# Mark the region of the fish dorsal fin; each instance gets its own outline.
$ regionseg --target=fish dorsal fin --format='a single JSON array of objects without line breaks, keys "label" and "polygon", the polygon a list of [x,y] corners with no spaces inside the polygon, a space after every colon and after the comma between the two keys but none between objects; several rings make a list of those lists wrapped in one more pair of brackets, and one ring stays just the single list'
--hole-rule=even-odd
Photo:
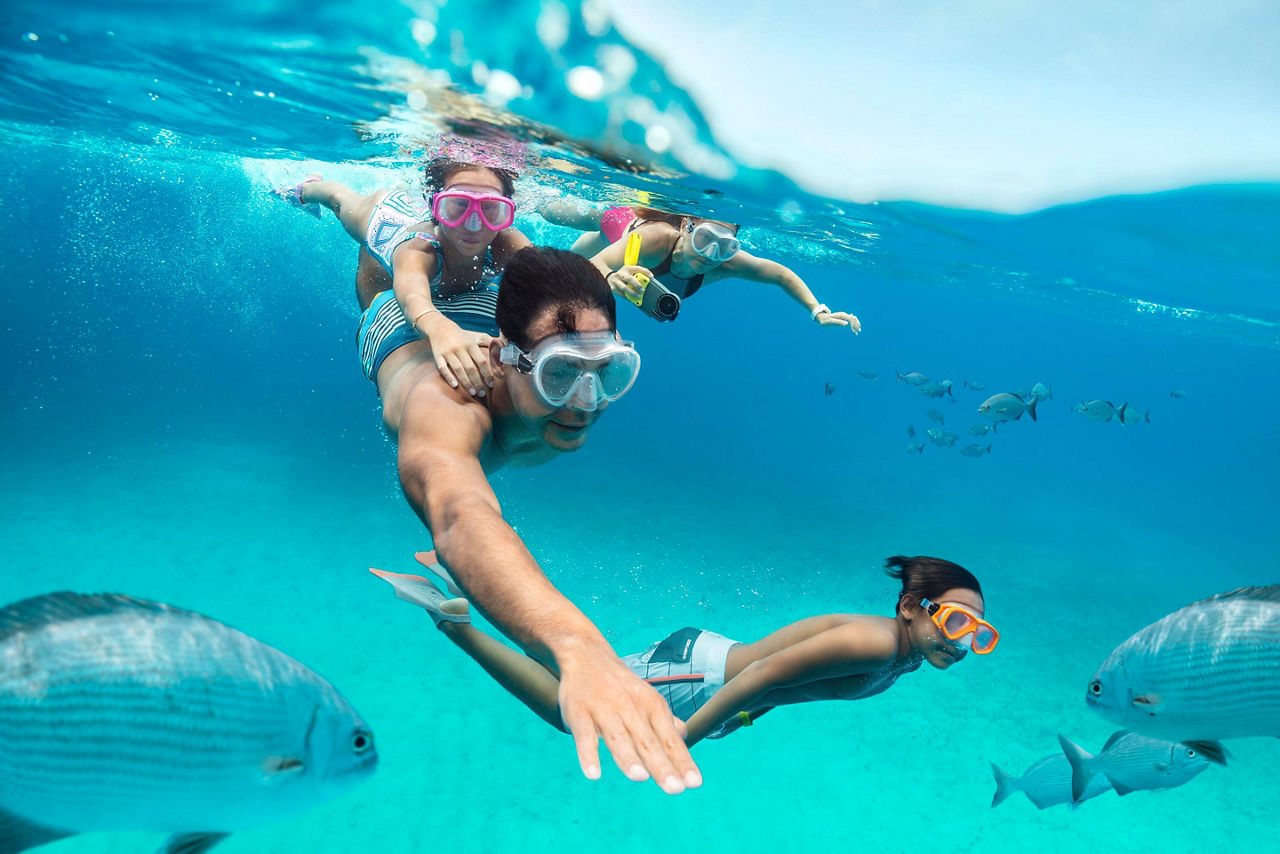
[{"label": "fish dorsal fin", "polygon": [[165,846],[156,854],[202,854],[206,852],[230,835],[226,833],[191,833],[187,834],[176,835],[167,840]]},{"label": "fish dorsal fin", "polygon": [[1254,586],[1244,587],[1214,595],[1195,603],[1231,600],[1237,599],[1280,602],[1280,584],[1264,586]]},{"label": "fish dorsal fin", "polygon": [[62,591],[25,599],[0,608],[0,642],[18,632],[23,632],[58,623],[128,611],[181,614],[208,618],[172,606],[119,594],[84,594]]},{"label": "fish dorsal fin", "polygon": [[0,809],[0,854],[16,854],[75,834],[56,830],[33,824],[21,817]]},{"label": "fish dorsal fin", "polygon": [[1130,731],[1126,730],[1119,730],[1112,734],[1100,752],[1100,753],[1104,753],[1122,738],[1130,734]]}]

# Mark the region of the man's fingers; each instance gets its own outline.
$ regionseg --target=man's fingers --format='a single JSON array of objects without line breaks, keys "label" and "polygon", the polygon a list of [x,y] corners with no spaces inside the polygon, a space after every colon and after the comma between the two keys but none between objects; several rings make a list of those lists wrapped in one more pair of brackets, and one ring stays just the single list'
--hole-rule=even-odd
[{"label": "man's fingers", "polygon": [[566,709],[563,713],[565,724],[573,736],[580,766],[585,776],[591,780],[598,780],[601,776],[601,772],[598,748],[599,737],[593,723],[588,716]]},{"label": "man's fingers", "polygon": [[487,387],[493,388],[493,380],[492,367],[488,358],[488,350],[487,345],[477,344],[474,351],[473,356],[475,364],[477,365],[483,381]]},{"label": "man's fingers", "polygon": [[[668,794],[679,794],[685,790],[685,786],[682,773],[678,773],[667,748],[671,745],[657,736],[654,717],[641,721],[642,727],[637,731],[633,731],[631,735],[641,761],[648,772],[663,791]],[[672,729],[668,710],[666,727]]]},{"label": "man's fingers", "polygon": [[623,774],[632,781],[642,782],[651,776],[638,754],[629,730],[621,721],[615,719],[608,722],[607,726],[601,728],[601,732],[606,748]]}]

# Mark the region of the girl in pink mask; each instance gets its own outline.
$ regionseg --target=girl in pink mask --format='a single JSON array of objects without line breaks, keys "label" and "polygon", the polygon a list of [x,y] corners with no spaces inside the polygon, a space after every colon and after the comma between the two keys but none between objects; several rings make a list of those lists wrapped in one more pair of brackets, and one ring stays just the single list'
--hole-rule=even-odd
[{"label": "girl in pink mask", "polygon": [[427,195],[397,189],[361,195],[344,184],[314,175],[295,186],[275,193],[319,218],[321,204],[336,214],[349,235],[361,244],[357,274],[357,294],[363,313],[358,340],[365,376],[376,382],[380,365],[393,350],[425,337],[440,374],[454,387],[463,386],[471,395],[483,397],[494,384],[488,357],[489,340],[498,334],[495,316],[499,279],[508,259],[531,242],[514,226],[514,173],[505,169],[437,157],[426,164]]}]

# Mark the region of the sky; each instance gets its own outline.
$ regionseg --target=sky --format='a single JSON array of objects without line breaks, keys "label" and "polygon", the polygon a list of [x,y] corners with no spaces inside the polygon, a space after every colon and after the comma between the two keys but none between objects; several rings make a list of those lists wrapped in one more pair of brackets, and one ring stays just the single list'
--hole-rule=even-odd
[{"label": "sky", "polygon": [[721,144],[747,165],[782,170],[814,193],[861,202],[904,198],[952,206],[1015,212],[1118,193],[1148,192],[1223,181],[1280,181],[1280,3],[1275,0],[1076,0],[1066,3],[1019,0],[851,0],[784,3],[777,0],[606,0],[619,32],[662,62],[675,82],[694,95]]}]

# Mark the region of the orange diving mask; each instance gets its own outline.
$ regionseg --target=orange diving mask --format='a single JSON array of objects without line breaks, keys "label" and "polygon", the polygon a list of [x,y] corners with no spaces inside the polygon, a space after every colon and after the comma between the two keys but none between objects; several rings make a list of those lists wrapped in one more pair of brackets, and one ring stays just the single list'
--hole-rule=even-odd
[{"label": "orange diving mask", "polygon": [[953,604],[940,604],[932,602],[926,598],[922,598],[920,604],[946,638],[959,646],[971,648],[974,653],[987,654],[993,651],[999,641],[999,634],[993,626],[964,607]]}]

